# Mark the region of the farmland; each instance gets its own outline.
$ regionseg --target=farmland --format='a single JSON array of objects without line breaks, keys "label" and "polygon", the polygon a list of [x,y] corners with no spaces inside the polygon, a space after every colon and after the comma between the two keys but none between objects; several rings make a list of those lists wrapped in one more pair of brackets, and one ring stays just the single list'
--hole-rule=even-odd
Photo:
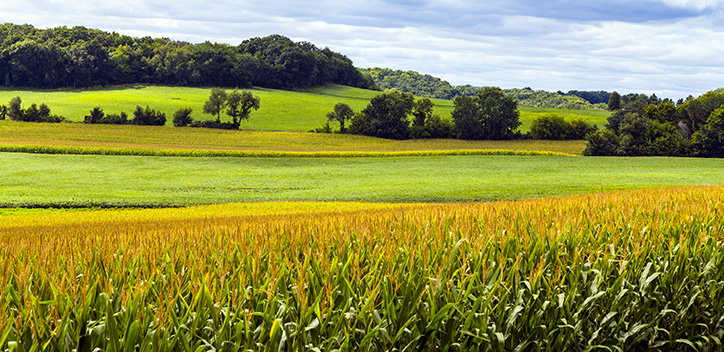
[{"label": "farmland", "polygon": [[[46,103],[54,113],[66,117],[72,121],[83,121],[83,117],[93,108],[97,106],[103,108],[106,113],[132,113],[136,106],[149,106],[166,114],[168,126],[174,112],[181,108],[189,107],[193,109],[193,118],[203,120],[212,119],[211,115],[202,114],[203,104],[208,98],[210,89],[200,88],[153,86],[144,86],[140,85],[88,90],[24,90],[0,89],[0,102],[5,104],[14,97],[20,96],[24,105]],[[276,131],[309,131],[319,127],[327,122],[326,114],[331,111],[336,103],[345,102],[356,111],[360,111],[368,104],[370,99],[381,92],[366,90],[335,85],[325,88],[301,92],[257,88],[250,90],[261,99],[261,108],[251,114],[250,119],[242,122],[241,129]],[[527,131],[533,119],[545,113],[557,113],[569,119],[580,118],[602,126],[609,113],[600,111],[560,110],[521,107],[521,131]],[[444,117],[449,117],[453,107],[452,101],[433,99],[435,106],[434,113]]]},{"label": "farmland", "polygon": [[285,203],[218,205],[178,209],[127,210],[0,216],[0,284],[4,289],[0,317],[0,345],[15,349],[90,350],[301,350],[305,349],[378,351],[385,350],[584,350],[604,347],[625,350],[715,350],[721,348],[724,272],[722,238],[723,187],[690,187],[602,193],[521,201],[449,204]]},{"label": "farmland", "polygon": [[[724,159],[641,157],[580,157],[583,141],[536,141],[388,140],[359,136],[299,132],[320,126],[333,105],[341,100],[360,110],[375,92],[335,86],[304,93],[256,89],[263,105],[239,131],[193,128],[0,122],[0,332],[0,350],[154,351],[251,350],[467,351],[540,350],[721,350],[724,337],[724,219]],[[93,106],[102,106],[110,113],[148,104],[169,114],[188,105],[198,114],[209,90],[196,88],[126,87],[91,91],[0,91],[8,97],[22,95],[26,104],[44,102],[77,121]],[[595,122],[604,121],[607,113],[523,108],[523,121],[551,112]],[[436,101],[436,113],[450,115],[451,102]]]},{"label": "farmland", "polygon": [[286,201],[442,202],[532,198],[608,190],[644,188],[672,185],[724,184],[724,160],[687,158],[601,158],[550,156],[471,156],[316,158],[283,157],[273,158],[112,156],[98,155],[54,155],[15,153],[0,154],[0,173],[4,176],[0,188],[0,203],[7,207],[84,207],[88,206],[121,207],[126,206],[139,207],[177,206],[233,202]]}]

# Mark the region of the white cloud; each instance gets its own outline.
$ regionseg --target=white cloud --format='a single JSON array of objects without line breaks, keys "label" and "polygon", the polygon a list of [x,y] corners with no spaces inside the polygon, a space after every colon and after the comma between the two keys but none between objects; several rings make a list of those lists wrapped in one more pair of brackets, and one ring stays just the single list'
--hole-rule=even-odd
[{"label": "white cloud", "polygon": [[528,86],[545,90],[596,89],[654,93],[675,98],[701,94],[724,84],[724,70],[718,66],[724,54],[724,15],[721,10],[724,0],[660,0],[632,1],[624,0],[573,2],[569,0],[552,0],[543,6],[536,0],[477,1],[467,0],[394,0],[306,1],[272,0],[251,4],[228,0],[200,3],[194,0],[167,0],[151,2],[139,0],[31,0],[21,6],[7,0],[0,0],[0,22],[29,23],[39,27],[70,26],[79,25],[138,36],[161,36],[193,42],[214,41],[235,45],[247,38],[277,34],[331,48],[348,56],[360,67],[375,66],[417,71],[437,76],[456,84],[493,85],[507,88]]}]

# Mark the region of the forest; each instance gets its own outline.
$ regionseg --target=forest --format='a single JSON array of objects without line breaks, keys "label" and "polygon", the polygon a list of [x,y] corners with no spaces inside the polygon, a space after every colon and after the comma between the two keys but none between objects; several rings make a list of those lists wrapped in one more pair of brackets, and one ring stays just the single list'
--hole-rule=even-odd
[{"label": "forest", "polygon": [[0,83],[11,87],[56,88],[68,87],[79,88],[137,83],[189,86],[258,87],[284,89],[303,89],[329,84],[339,84],[361,88],[374,89],[375,85],[370,77],[357,70],[350,59],[327,48],[321,49],[308,42],[295,42],[281,35],[247,39],[237,46],[207,42],[196,44],[162,38],[143,37],[139,38],[79,26],[38,29],[31,25],[2,24],[0,28]]}]

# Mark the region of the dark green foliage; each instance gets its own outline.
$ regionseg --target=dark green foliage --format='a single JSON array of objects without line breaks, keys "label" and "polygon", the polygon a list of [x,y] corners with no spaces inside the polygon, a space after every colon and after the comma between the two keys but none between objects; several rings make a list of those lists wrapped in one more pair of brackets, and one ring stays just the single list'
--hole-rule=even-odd
[{"label": "dark green foliage", "polygon": [[530,132],[530,136],[535,139],[558,140],[578,140],[583,139],[591,132],[596,130],[597,128],[589,123],[581,119],[574,120],[570,122],[566,121],[562,116],[553,114],[547,114],[533,121]]},{"label": "dark green foliage", "polygon": [[431,100],[427,98],[424,98],[417,101],[414,106],[412,114],[414,117],[413,122],[413,126],[425,126],[426,120],[432,116],[433,109],[434,105]]},{"label": "dark green foliage", "polygon": [[616,155],[619,145],[619,140],[616,134],[609,130],[599,130],[590,134],[586,137],[587,143],[586,148],[583,153],[583,155],[590,156],[607,156]]},{"label": "dark green foliage", "polygon": [[584,120],[579,118],[571,121],[569,128],[566,135],[566,138],[572,140],[580,140],[584,139],[590,133],[598,130],[597,126],[593,125],[588,122]]},{"label": "dark green foliage", "polygon": [[238,128],[242,119],[248,119],[252,109],[258,110],[260,106],[260,99],[247,90],[240,93],[235,89],[233,92],[228,94],[226,100],[226,114],[232,117],[232,122]]},{"label": "dark green foliage", "polygon": [[556,140],[562,140],[567,139],[568,130],[570,129],[570,125],[562,116],[553,114],[546,114],[534,120],[532,123],[530,131],[531,136],[535,139]]},{"label": "dark green foliage", "polygon": [[124,111],[119,114],[110,114],[106,115],[100,107],[96,107],[90,111],[90,115],[85,116],[84,122],[90,124],[110,124],[123,125],[129,123],[128,116]]},{"label": "dark green foliage", "polygon": [[[334,106],[334,111],[328,113],[327,116],[328,120],[330,121],[334,120],[340,123],[340,133],[346,133],[347,131],[345,127],[345,122],[351,120],[354,115],[354,111],[347,104],[343,103],[339,103]],[[330,125],[327,123],[327,127]]]},{"label": "dark green foliage", "polygon": [[203,112],[216,116],[216,121],[220,123],[220,117],[223,110],[226,104],[227,98],[227,94],[224,89],[216,88],[212,88],[209,98],[205,103],[203,108]]},{"label": "dark green foliage", "polygon": [[128,116],[126,112],[122,112],[119,114],[107,114],[101,118],[99,123],[102,124],[109,124],[122,125],[129,124]]},{"label": "dark green foliage", "polygon": [[191,116],[192,110],[191,108],[181,108],[174,113],[173,122],[174,126],[178,127],[182,127],[190,125],[193,121]]},{"label": "dark green foliage", "polygon": [[579,97],[587,101],[592,104],[607,104],[609,100],[611,93],[604,91],[585,91],[571,90],[566,93],[558,92],[558,94],[562,95],[575,96]]},{"label": "dark green foliage", "polygon": [[424,136],[421,138],[455,138],[455,127],[452,121],[447,118],[443,118],[438,115],[433,115],[426,120],[424,128]]},{"label": "dark green foliage", "polygon": [[205,128],[218,129],[224,129],[231,130],[238,129],[239,125],[235,124],[232,122],[220,122],[215,120],[197,121],[195,120],[188,126],[193,127]]},{"label": "dark green foliage", "polygon": [[101,123],[101,121],[105,116],[105,114],[103,110],[99,107],[95,107],[90,111],[90,115],[85,116],[84,121],[86,123],[92,124],[96,124]]},{"label": "dark green foliage", "polygon": [[[204,113],[216,115],[216,120],[212,122],[195,122],[190,124],[191,127],[217,128],[224,129],[238,129],[242,119],[248,119],[252,109],[257,110],[260,106],[259,98],[247,91],[240,92],[237,90],[227,94],[225,90],[218,88],[213,88],[208,99],[205,103],[203,109]],[[221,122],[221,113],[223,112],[232,117],[232,123]]]},{"label": "dark green foliage", "polygon": [[608,118],[606,137],[601,133],[589,135],[586,151],[586,155],[644,155],[724,157],[724,107],[724,93],[711,91],[696,99],[692,97],[675,105],[671,100],[661,100],[654,95],[650,96],[630,94],[622,97],[622,107]]},{"label": "dark green foliage", "polygon": [[7,115],[9,119],[17,121],[23,121],[23,116],[22,101],[20,97],[16,97],[11,99],[8,105],[7,111]]},{"label": "dark green foliage", "polygon": [[608,109],[612,111],[620,110],[621,106],[621,97],[619,93],[615,91],[611,93],[607,103],[608,105]]},{"label": "dark green foliage", "polygon": [[159,111],[152,109],[148,106],[144,109],[139,106],[137,106],[134,112],[134,117],[131,121],[131,124],[138,125],[154,125],[161,126],[165,125],[166,119],[165,114]]},{"label": "dark green foliage", "polygon": [[348,58],[327,48],[320,49],[309,43],[304,42],[296,43],[289,39],[278,35],[247,40],[237,47],[223,44],[208,43],[194,44],[162,38],[135,38],[83,27],[42,29],[37,29],[29,25],[0,24],[0,85],[41,88],[74,87],[135,83],[149,83],[174,85],[221,86],[257,86],[288,89],[312,87],[332,83],[364,88],[373,88],[373,81],[357,70]]},{"label": "dark green foliage", "polygon": [[451,114],[455,127],[456,137],[460,139],[483,139],[483,131],[482,127],[483,123],[483,117],[473,97],[463,95],[456,97],[453,101],[455,107]]},{"label": "dark green foliage", "polygon": [[[416,96],[444,99],[452,99],[457,96],[462,94],[461,90],[456,87],[451,86],[449,83],[431,75],[424,75],[414,71],[393,70],[380,68],[373,68],[371,69],[362,69],[359,71],[369,75],[380,88],[385,89],[396,89],[403,92],[409,92]],[[467,95],[474,95],[476,91]]]},{"label": "dark green foliage", "polygon": [[4,106],[0,106],[0,119],[5,119],[5,115],[12,120],[27,122],[41,122],[56,123],[65,121],[64,117],[51,115],[51,109],[45,104],[41,104],[38,108],[37,104],[33,103],[26,109],[22,109],[22,101],[20,97],[14,97],[10,102],[7,108]]},{"label": "dark green foliage", "polygon": [[724,106],[713,111],[707,120],[707,123],[698,131],[693,135],[692,139],[696,149],[695,153],[701,156],[718,157],[724,157]]},{"label": "dark green foliage", "polygon": [[[473,96],[483,88],[468,85],[454,86],[439,78],[428,75],[424,75],[414,71],[393,70],[380,68],[362,69],[363,74],[368,74],[381,89],[396,89],[404,92],[408,92],[418,96],[451,100],[458,96],[464,95]],[[555,93],[540,90],[534,91],[528,87],[521,89],[504,89],[505,94],[515,97],[522,106],[549,108],[574,109],[595,109],[592,104],[605,103],[608,99],[608,92],[586,92],[572,91],[568,93],[559,92]],[[605,95],[602,102],[601,94]]]},{"label": "dark green foliage", "polygon": [[327,121],[323,126],[315,129],[311,132],[320,133],[333,133],[333,131],[329,123],[329,121]]},{"label": "dark green foliage", "polygon": [[369,124],[366,134],[374,137],[400,140],[409,138],[410,134],[410,130],[408,116],[411,113],[414,106],[414,98],[412,94],[393,90],[374,97],[366,108],[362,110],[366,117]]},{"label": "dark green foliage", "polygon": [[354,114],[351,120],[351,124],[349,129],[349,133],[354,134],[367,135],[369,132],[369,121],[366,115],[362,112],[358,112]]},{"label": "dark green foliage", "polygon": [[461,139],[479,140],[484,139],[496,140],[509,139],[515,137],[517,129],[520,125],[519,114],[517,107],[517,100],[505,94],[500,88],[492,87],[485,87],[473,98],[460,96],[454,100],[455,107],[452,113],[452,117],[455,124],[457,137]]}]

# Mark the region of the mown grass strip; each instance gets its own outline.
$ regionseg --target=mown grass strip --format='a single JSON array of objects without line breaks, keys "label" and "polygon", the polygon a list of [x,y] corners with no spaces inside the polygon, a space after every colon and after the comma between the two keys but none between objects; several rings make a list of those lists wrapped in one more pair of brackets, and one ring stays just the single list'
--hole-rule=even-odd
[{"label": "mown grass strip", "polygon": [[431,150],[397,151],[317,151],[309,152],[297,151],[224,150],[190,149],[115,148],[29,145],[0,145],[0,152],[15,153],[50,154],[89,155],[147,156],[190,157],[276,157],[328,158],[333,157],[345,158],[360,157],[409,157],[436,156],[492,156],[496,155],[517,156],[578,156],[575,154],[547,151],[502,150],[491,149],[487,150]]}]

